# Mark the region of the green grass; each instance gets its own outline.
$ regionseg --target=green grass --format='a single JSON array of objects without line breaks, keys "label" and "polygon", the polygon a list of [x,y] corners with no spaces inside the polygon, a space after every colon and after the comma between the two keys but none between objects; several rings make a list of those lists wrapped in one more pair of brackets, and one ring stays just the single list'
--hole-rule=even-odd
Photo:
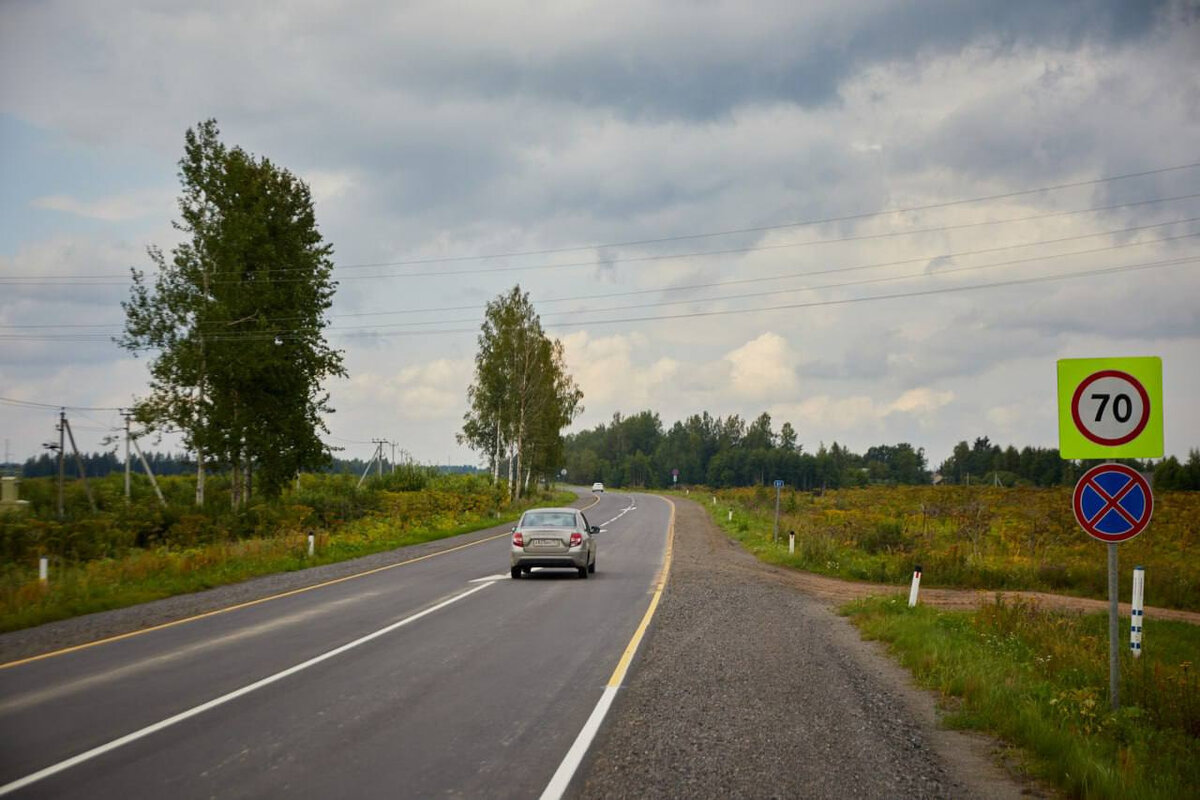
[{"label": "green grass", "polygon": [[[923,606],[910,609],[903,595],[860,600],[843,608],[867,638],[882,640],[922,686],[938,691],[954,709],[945,720],[950,726],[985,731],[1019,746],[1027,755],[1025,765],[1031,773],[1077,798],[1177,798],[1194,795],[1200,784],[1200,628],[1189,624],[1147,619],[1144,656],[1134,660],[1122,646],[1120,695],[1123,706],[1115,713],[1109,709],[1107,615],[1078,615],[1048,612],[1029,602],[996,602],[971,613],[941,611]],[[1122,635],[1128,637],[1128,622],[1122,626]]]},{"label": "green grass", "polygon": [[[328,564],[475,531],[514,520],[530,505],[567,504],[576,499],[573,493],[557,492],[536,496],[496,512],[433,512],[413,518],[393,507],[315,532],[314,556],[307,557],[307,533],[299,527],[264,532],[264,535],[223,541],[205,541],[186,547],[176,545],[128,549],[117,557],[74,561],[60,558],[53,561],[48,586],[38,583],[36,562],[9,564],[0,569],[0,631],[14,630],[92,612],[108,610],[233,583],[261,576]],[[406,501],[412,494],[396,495]]]}]

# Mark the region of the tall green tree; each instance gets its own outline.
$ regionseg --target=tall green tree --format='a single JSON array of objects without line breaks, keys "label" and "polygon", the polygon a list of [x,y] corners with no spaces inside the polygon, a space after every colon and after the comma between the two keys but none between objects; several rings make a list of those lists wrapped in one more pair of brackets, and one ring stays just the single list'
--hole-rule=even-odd
[{"label": "tall green tree", "polygon": [[478,340],[475,379],[468,391],[469,408],[458,441],[489,455],[494,478],[498,479],[502,463],[507,465],[510,492],[514,498],[521,497],[534,475],[547,476],[564,461],[561,431],[582,411],[582,394],[565,368],[561,342],[547,338],[527,293],[518,286],[488,304]]},{"label": "tall green tree", "polygon": [[130,299],[122,304],[126,314],[125,333],[118,343],[133,352],[152,351],[150,394],[137,404],[136,415],[151,428],[174,427],[182,431],[189,448],[198,454],[197,504],[203,504],[206,465],[231,470],[231,501],[236,508],[249,498],[254,474],[263,493],[274,496],[296,471],[324,466],[331,455],[318,434],[325,431],[322,415],[333,412],[320,385],[329,376],[345,376],[341,352],[329,347],[323,334],[336,285],[332,280],[331,248],[318,233],[309,187],[287,170],[220,141],[217,122],[210,119],[187,131],[179,175],[182,186],[176,228],[188,236],[167,259],[159,248],[148,249],[156,270],[152,280],[135,268]]}]

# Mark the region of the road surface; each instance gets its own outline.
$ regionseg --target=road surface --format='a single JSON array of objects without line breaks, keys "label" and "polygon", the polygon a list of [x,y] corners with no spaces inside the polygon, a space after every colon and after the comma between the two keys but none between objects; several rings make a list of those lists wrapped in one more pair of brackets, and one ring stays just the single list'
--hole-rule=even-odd
[{"label": "road surface", "polygon": [[608,492],[584,510],[591,523],[601,525],[596,575],[582,581],[571,571],[543,571],[516,582],[508,577],[507,528],[446,541],[441,553],[348,579],[53,656],[0,667],[0,793],[16,797],[112,798],[295,797],[538,797],[588,719],[649,606],[666,551],[672,506],[662,498]]}]

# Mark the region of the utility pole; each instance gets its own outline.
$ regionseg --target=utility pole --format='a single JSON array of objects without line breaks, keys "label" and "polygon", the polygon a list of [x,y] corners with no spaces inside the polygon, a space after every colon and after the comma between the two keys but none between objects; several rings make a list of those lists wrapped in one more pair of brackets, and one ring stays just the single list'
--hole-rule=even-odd
[{"label": "utility pole", "polygon": [[392,458],[391,463],[391,472],[394,474],[396,470],[395,449],[396,447],[396,442],[390,442]]},{"label": "utility pole", "polygon": [[388,442],[381,439],[372,439],[371,443],[376,445],[376,447],[371,460],[369,460],[359,481],[355,488],[360,487],[365,480],[373,464],[377,464],[377,476],[382,477],[383,444]]},{"label": "utility pole", "polygon": [[65,472],[65,408],[61,408],[58,429],[59,434],[58,451],[58,482],[57,505],[58,517],[60,521],[64,518],[64,494]]},{"label": "utility pole", "polygon": [[130,421],[132,412],[122,410],[121,414],[124,418],[125,426],[124,457],[124,492],[125,500],[127,504],[131,502],[131,469],[130,446],[131,433],[130,432]]},{"label": "utility pole", "polygon": [[161,505],[165,508],[167,504],[158,485],[156,478],[149,464],[137,443],[136,439],[132,439],[133,446],[143,466]]},{"label": "utility pole", "polygon": [[98,510],[86,476],[86,470],[68,422],[64,417],[62,421],[70,441],[80,477],[83,483],[85,492],[91,509],[94,514]]},{"label": "utility pole", "polygon": [[387,443],[387,441],[383,439],[374,439],[371,441],[377,445],[376,455],[377,469],[377,477],[381,478],[383,473],[383,445]]}]

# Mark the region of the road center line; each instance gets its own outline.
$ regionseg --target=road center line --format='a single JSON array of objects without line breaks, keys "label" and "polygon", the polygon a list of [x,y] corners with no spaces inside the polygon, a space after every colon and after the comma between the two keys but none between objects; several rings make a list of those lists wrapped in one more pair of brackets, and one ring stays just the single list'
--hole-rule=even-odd
[{"label": "road center line", "polygon": [[433,606],[294,666],[153,724],[55,764],[0,787],[0,797],[20,789],[167,728],[286,678],[387,634],[461,600],[491,585],[489,581],[442,601]]}]

